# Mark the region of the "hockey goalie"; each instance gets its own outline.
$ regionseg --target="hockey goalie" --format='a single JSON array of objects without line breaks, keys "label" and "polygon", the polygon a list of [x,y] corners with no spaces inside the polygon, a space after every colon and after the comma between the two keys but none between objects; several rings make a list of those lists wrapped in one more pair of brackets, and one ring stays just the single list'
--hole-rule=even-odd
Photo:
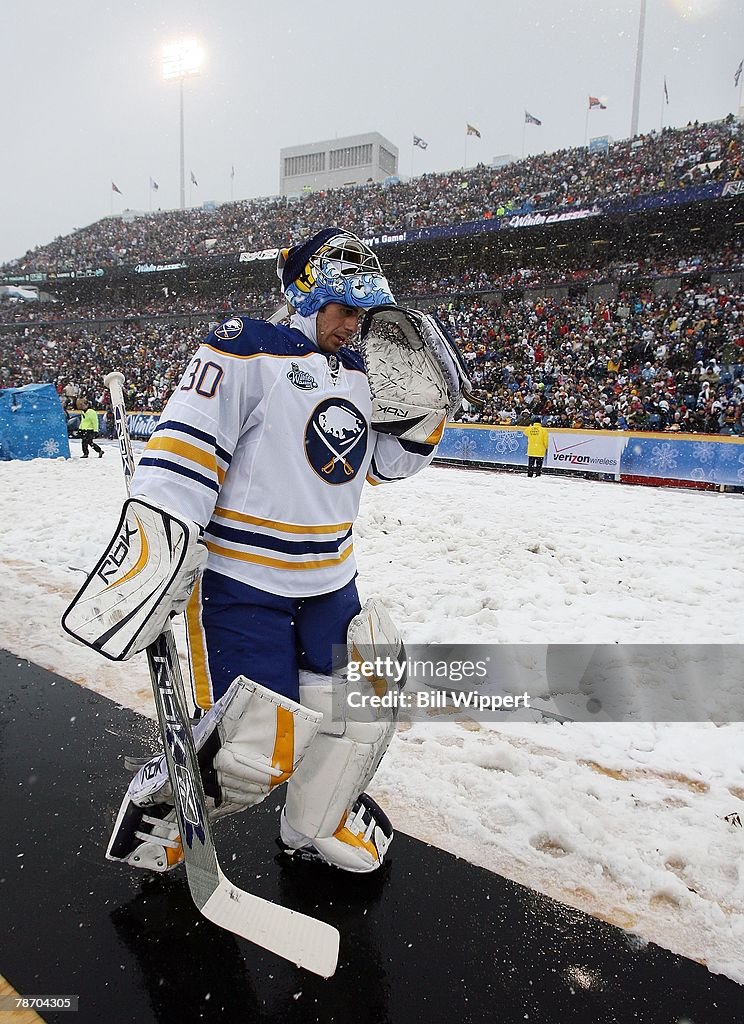
[{"label": "hockey goalie", "polygon": [[[158,637],[173,615],[185,610],[194,704],[199,709],[193,731],[211,819],[250,808],[279,786],[286,786],[279,840],[287,856],[321,862],[349,872],[372,872],[380,868],[393,837],[392,824],[366,792],[396,727],[391,709],[354,714],[345,696],[347,659],[373,660],[381,652],[403,662],[405,654],[400,634],[380,599],[361,603],[357,590],[353,529],[365,480],[374,486],[413,476],[430,464],[448,417],[470,390],[459,352],[435,317],[397,306],[376,255],[350,232],[330,227],[304,243],[281,251],[277,265],[287,308],[267,322],[232,316],[211,332],[191,359],[139,463],[115,536],[62,620],[66,631],[112,660],[131,658]],[[165,757],[161,755],[138,767],[121,804],[107,852],[109,859],[164,872],[180,864],[183,854]],[[394,679],[382,678],[374,686],[396,687]],[[359,338],[363,355],[347,346]]]}]

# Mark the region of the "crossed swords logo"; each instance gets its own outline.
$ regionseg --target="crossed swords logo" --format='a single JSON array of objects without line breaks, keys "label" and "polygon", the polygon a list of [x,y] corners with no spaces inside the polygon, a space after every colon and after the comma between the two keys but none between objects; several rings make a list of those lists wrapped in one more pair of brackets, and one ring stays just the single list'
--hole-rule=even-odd
[{"label": "crossed swords logo", "polygon": [[344,450],[339,450],[331,443],[315,421],[313,421],[313,427],[318,436],[321,440],[332,456],[328,463],[322,467],[322,472],[327,475],[331,473],[337,462],[341,462],[345,474],[348,478],[354,475],[355,470],[347,460],[346,456],[354,449],[366,434],[363,428],[348,445]]}]

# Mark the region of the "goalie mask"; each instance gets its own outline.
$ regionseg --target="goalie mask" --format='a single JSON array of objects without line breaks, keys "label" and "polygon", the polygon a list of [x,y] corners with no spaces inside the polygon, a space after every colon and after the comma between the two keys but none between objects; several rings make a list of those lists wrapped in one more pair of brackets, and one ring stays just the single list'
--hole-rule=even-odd
[{"label": "goalie mask", "polygon": [[378,259],[374,252],[352,233],[336,228],[329,228],[320,232],[307,242],[280,250],[277,265],[277,271],[287,303],[303,317],[309,317],[331,302],[353,307],[368,309],[394,302],[390,287],[383,273]]}]

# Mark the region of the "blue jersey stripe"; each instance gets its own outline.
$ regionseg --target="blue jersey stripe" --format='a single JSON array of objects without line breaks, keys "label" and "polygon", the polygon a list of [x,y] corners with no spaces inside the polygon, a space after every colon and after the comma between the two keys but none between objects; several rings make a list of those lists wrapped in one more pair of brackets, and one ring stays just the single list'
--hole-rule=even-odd
[{"label": "blue jersey stripe", "polygon": [[370,467],[370,473],[381,481],[392,482],[392,481],[405,479],[405,477],[392,477],[386,476],[379,471],[374,456],[373,456]]},{"label": "blue jersey stripe", "polygon": [[217,456],[229,465],[232,459],[232,455],[218,445],[215,437],[188,424],[179,421],[171,420],[158,423],[153,433],[163,430],[170,430],[175,431],[189,435],[206,443],[213,447]]},{"label": "blue jersey stripe", "polygon": [[189,478],[218,493],[220,489],[218,483],[198,473],[179,464],[158,458],[142,457],[139,463],[140,466],[150,466],[168,470],[182,476]]},{"label": "blue jersey stripe", "polygon": [[304,540],[293,541],[274,537],[248,530],[226,526],[213,520],[207,528],[206,534],[231,543],[247,545],[283,553],[301,555],[307,554],[336,553],[344,542],[351,536],[352,532],[351,528],[341,536],[333,539],[324,541]]}]

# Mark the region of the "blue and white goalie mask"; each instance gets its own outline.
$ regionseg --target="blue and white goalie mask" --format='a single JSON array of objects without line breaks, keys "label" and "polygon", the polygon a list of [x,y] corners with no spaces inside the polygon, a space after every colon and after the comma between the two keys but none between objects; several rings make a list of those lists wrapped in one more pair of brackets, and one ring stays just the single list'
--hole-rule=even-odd
[{"label": "blue and white goalie mask", "polygon": [[395,302],[391,290],[375,253],[352,233],[336,228],[329,228],[320,232],[307,242],[279,251],[277,271],[286,301],[300,316],[309,317],[330,302],[367,309]]}]

